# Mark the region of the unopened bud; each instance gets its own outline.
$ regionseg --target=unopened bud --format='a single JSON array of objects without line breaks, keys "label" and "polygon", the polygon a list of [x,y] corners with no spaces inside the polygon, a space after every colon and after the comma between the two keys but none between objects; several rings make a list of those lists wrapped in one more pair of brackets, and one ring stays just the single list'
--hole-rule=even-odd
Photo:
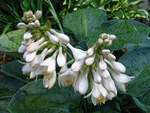
[{"label": "unopened bud", "polygon": [[24,23],[18,23],[17,26],[19,29],[23,29],[27,28],[27,25]]},{"label": "unopened bud", "polygon": [[59,33],[52,29],[50,31],[59,38],[60,41],[65,44],[68,44],[70,39],[69,38],[68,36],[62,33]]},{"label": "unopened bud", "polygon": [[42,14],[42,11],[38,10],[37,10],[35,14],[35,16],[37,20],[41,18]]},{"label": "unopened bud", "polygon": [[115,41],[116,37],[115,35],[111,35],[110,34],[109,39],[113,41],[114,39]]}]

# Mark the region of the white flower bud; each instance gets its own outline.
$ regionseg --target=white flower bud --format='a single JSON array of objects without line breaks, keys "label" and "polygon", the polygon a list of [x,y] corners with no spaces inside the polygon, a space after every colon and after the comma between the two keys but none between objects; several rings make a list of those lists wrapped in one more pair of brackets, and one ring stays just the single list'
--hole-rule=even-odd
[{"label": "white flower bud", "polygon": [[93,64],[96,56],[96,54],[94,54],[94,55],[90,57],[85,60],[85,64],[89,66]]},{"label": "white flower bud", "polygon": [[70,39],[69,38],[68,36],[62,33],[59,33],[52,29],[50,31],[59,38],[60,41],[65,44],[68,44]]},{"label": "white flower bud", "polygon": [[34,26],[34,22],[31,22],[27,25],[31,28],[35,27]]},{"label": "white flower bud", "polygon": [[57,57],[57,63],[59,67],[61,67],[65,66],[66,62],[66,58],[63,54],[62,51],[62,47],[60,45],[59,49],[59,53]]},{"label": "white flower bud", "polygon": [[103,43],[103,39],[99,38],[98,40],[98,44],[101,46]]},{"label": "white flower bud", "polygon": [[24,33],[24,37],[23,35],[24,39],[25,40],[32,38],[33,34],[32,36],[31,32],[27,31],[29,32]]},{"label": "white flower bud", "polygon": [[103,79],[103,83],[104,87],[108,90],[106,91],[113,92],[114,92],[116,88],[114,82],[111,78],[110,76],[109,78],[105,79]]},{"label": "white flower bud", "polygon": [[113,61],[111,61],[112,64],[112,68],[119,72],[124,73],[126,70],[125,66],[119,62]]},{"label": "white flower bud", "polygon": [[40,43],[41,44],[45,39],[43,36],[42,38],[33,43],[30,44],[26,49],[27,51],[32,52],[36,50]]},{"label": "white flower bud", "polygon": [[113,45],[112,44],[112,40],[109,40],[109,42],[107,46]]},{"label": "white flower bud", "polygon": [[33,39],[29,39],[27,40],[23,40],[22,43],[23,45],[28,46],[34,41]]},{"label": "white flower bud", "polygon": [[46,31],[46,35],[48,36],[50,40],[53,44],[57,44],[59,41],[58,37],[55,36],[50,33],[51,32]]},{"label": "white flower bud", "polygon": [[105,78],[106,79],[110,77],[110,74],[108,70],[107,69],[105,70],[100,70],[99,68],[99,70],[101,77]]},{"label": "white flower bud", "polygon": [[104,62],[103,57],[104,56],[100,56],[99,68],[104,71],[105,70],[107,69],[107,64]]},{"label": "white flower bud", "polygon": [[95,45],[92,46],[92,47],[87,50],[87,55],[89,56],[93,55],[95,47],[97,46]]},{"label": "white flower bud", "polygon": [[18,50],[19,53],[24,53],[26,50],[26,46],[22,45],[21,45]]},{"label": "white flower bud", "polygon": [[111,60],[116,60],[116,57],[112,54],[110,53],[106,56]]},{"label": "white flower bud", "polygon": [[41,18],[42,14],[42,11],[38,10],[37,10],[35,14],[37,20]]},{"label": "white flower bud", "polygon": [[115,35],[111,35],[110,34],[109,39],[113,41],[114,40],[116,40],[116,36]]},{"label": "white flower bud", "polygon": [[109,38],[109,34],[104,33],[100,35],[100,38],[105,39]]},{"label": "white flower bud", "polygon": [[33,61],[35,57],[37,52],[35,50],[34,52],[28,53],[26,54],[25,58],[26,62],[32,62]]},{"label": "white flower bud", "polygon": [[104,49],[103,48],[102,53],[106,54],[110,53],[110,50],[108,49]]},{"label": "white flower bud", "polygon": [[68,43],[67,45],[70,49],[72,52],[75,59],[75,60],[79,60],[83,59],[87,56],[86,52],[80,49],[75,48],[73,47]]},{"label": "white flower bud", "polygon": [[100,83],[101,81],[101,75],[100,75],[98,70],[95,71],[94,69],[92,72],[94,80],[96,83]]},{"label": "white flower bud", "polygon": [[19,29],[23,29],[27,28],[27,25],[24,23],[21,22],[17,24],[17,26]]},{"label": "white flower bud", "polygon": [[34,23],[34,27],[40,27],[40,23],[39,20],[36,20]]},{"label": "white flower bud", "polygon": [[71,67],[72,71],[77,72],[81,69],[84,62],[84,60],[78,60],[80,61],[75,61],[72,65]]}]

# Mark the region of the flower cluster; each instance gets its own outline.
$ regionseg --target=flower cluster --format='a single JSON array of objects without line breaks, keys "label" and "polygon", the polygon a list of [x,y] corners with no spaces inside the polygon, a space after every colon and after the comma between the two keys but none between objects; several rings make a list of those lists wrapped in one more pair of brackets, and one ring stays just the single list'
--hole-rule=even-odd
[{"label": "flower cluster", "polygon": [[[117,95],[117,87],[122,91],[126,91],[125,87],[127,82],[131,81],[131,77],[127,76],[125,73],[126,69],[123,64],[116,61],[116,57],[111,53],[109,49],[104,48],[113,44],[111,43],[116,39],[116,35],[111,35],[104,33],[100,35],[98,41],[91,47],[86,51],[73,47],[69,42],[69,38],[67,35],[58,32],[53,29],[49,29],[45,31],[40,32],[41,28],[40,26],[36,27],[34,24],[31,28],[31,23],[35,23],[40,18],[42,13],[38,11],[34,14],[30,11],[24,13],[23,19],[28,25],[21,23],[18,24],[18,28],[26,28],[26,32],[23,36],[24,40],[23,40],[21,45],[18,50],[19,53],[24,53],[23,57],[26,62],[22,69],[23,73],[29,75],[31,79],[36,77],[36,79],[38,75],[43,75],[43,83],[44,87],[48,88],[52,88],[55,83],[57,78],[56,71],[56,62],[61,69],[58,74],[58,82],[60,86],[67,86],[72,85],[75,91],[77,91],[84,95],[86,94],[90,83],[91,85],[91,92],[84,98],[91,96],[92,103],[95,105],[98,103],[105,103],[106,100],[110,100]],[[71,51],[73,55],[74,59],[73,64],[68,68],[67,61],[67,52],[66,50],[67,46]],[[23,25],[27,27],[22,27]],[[36,33],[35,31],[36,28]]]}]

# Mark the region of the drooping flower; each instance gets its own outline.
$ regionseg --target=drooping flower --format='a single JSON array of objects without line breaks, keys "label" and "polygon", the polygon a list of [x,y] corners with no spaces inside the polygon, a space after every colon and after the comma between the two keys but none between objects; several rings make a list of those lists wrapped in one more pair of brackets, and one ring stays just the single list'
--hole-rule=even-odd
[{"label": "drooping flower", "polygon": [[54,30],[55,29],[50,29],[51,32],[58,37],[60,41],[64,44],[68,44],[70,40],[68,36],[62,33],[59,33]]},{"label": "drooping flower", "polygon": [[83,59],[87,56],[86,52],[80,49],[72,47],[68,42],[67,46],[69,47],[72,52],[75,59],[75,60],[79,60]]},{"label": "drooping flower", "polygon": [[59,67],[61,67],[65,66],[66,62],[66,55],[63,55],[62,51],[62,47],[60,45],[59,49],[59,53],[57,57],[57,63]]}]

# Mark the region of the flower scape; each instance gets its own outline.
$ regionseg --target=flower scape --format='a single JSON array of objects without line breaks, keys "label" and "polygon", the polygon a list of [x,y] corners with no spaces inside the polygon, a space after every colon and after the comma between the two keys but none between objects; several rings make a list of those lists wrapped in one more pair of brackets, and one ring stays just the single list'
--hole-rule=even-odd
[{"label": "flower scape", "polygon": [[[82,50],[74,47],[69,43],[70,39],[66,34],[58,32],[52,28],[49,21],[45,26],[41,26],[39,20],[42,15],[42,11],[37,11],[34,15],[32,11],[27,11],[29,12],[24,12],[22,19],[25,23],[18,23],[17,27],[20,29],[25,29],[26,31],[23,36],[23,40],[21,45],[18,50],[19,53],[24,53],[23,57],[26,62],[22,69],[23,74],[29,75],[30,79],[36,78],[37,79],[39,75],[43,75],[43,83],[44,87],[49,89],[53,87],[58,77],[58,84],[65,87],[71,85],[73,86],[74,90],[80,92],[86,98],[91,97],[91,102],[95,105],[98,103],[104,103],[108,100],[110,100],[117,95],[117,88],[125,93],[126,89],[126,85],[133,77],[128,76],[124,74],[126,70],[125,66],[119,62],[116,61],[116,57],[112,54],[110,50],[104,48],[113,44],[113,41],[116,40],[116,36],[111,34],[105,34],[107,33],[100,34],[98,39],[96,43],[91,46],[86,52]],[[70,49],[73,55],[74,61],[71,66],[68,66],[69,60],[67,63],[68,49]],[[56,68],[57,64],[61,68],[57,75]],[[91,89],[90,93],[86,95],[89,85],[91,85]]]}]

